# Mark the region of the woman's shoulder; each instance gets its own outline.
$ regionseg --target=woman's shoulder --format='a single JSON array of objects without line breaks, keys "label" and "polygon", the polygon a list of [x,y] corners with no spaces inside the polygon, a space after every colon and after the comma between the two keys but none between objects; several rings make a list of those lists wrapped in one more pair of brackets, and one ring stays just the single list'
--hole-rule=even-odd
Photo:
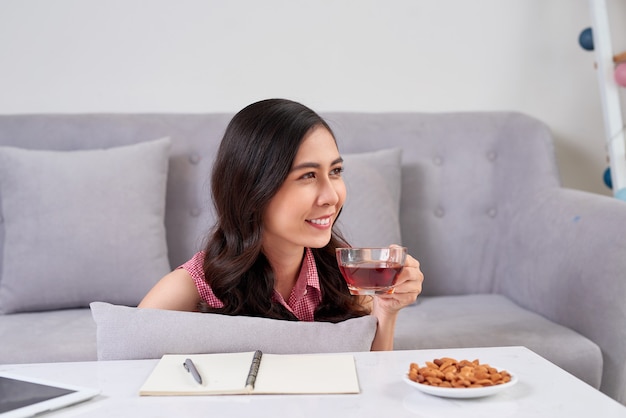
[{"label": "woman's shoulder", "polygon": [[191,276],[195,278],[195,275],[201,275],[201,277],[204,277],[204,272],[203,267],[205,256],[205,251],[200,251],[195,254],[189,260],[178,267],[178,269],[182,269],[187,271]]},{"label": "woman's shoulder", "polygon": [[143,299],[137,307],[172,310],[189,311],[195,310],[197,305],[200,300],[200,296],[188,272],[181,269],[176,269],[166,275],[161,279],[156,284]]},{"label": "woman's shoulder", "polygon": [[223,304],[215,295],[210,286],[205,279],[204,265],[204,261],[206,254],[203,250],[197,253],[189,260],[178,268],[186,271],[191,277],[202,300],[210,306],[219,308],[223,306]]}]

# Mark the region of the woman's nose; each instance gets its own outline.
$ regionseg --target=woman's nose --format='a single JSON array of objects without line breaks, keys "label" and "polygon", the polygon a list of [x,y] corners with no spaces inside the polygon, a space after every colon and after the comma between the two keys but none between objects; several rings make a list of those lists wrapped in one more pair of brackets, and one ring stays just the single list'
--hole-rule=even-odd
[{"label": "woman's nose", "polygon": [[332,180],[329,178],[325,178],[320,184],[320,188],[318,198],[318,204],[321,206],[333,206],[337,204],[339,200],[339,192],[337,191],[335,182],[339,181],[341,180]]}]

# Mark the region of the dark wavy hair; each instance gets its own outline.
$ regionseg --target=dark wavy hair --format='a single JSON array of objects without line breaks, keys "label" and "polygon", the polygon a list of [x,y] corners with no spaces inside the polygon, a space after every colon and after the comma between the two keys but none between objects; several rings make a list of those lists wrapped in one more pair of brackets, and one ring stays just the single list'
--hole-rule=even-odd
[{"label": "dark wavy hair", "polygon": [[[204,303],[200,308],[204,312],[265,317],[278,319],[297,320],[296,316],[272,298],[274,290],[274,272],[262,251],[263,215],[270,201],[288,176],[300,145],[307,134],[314,128],[323,127],[334,136],[328,124],[316,113],[302,104],[284,99],[268,99],[249,105],[236,114],[228,125],[218,151],[212,173],[212,195],[216,213],[216,222],[205,249],[206,254],[203,266],[205,279],[215,294],[225,305],[221,308],[213,308]],[[335,322],[367,314],[356,298],[351,296],[338,268],[335,253],[336,248],[347,245],[346,240],[333,228],[331,238],[325,248],[311,248],[316,262],[322,295],[321,303],[315,312],[315,320]]]}]

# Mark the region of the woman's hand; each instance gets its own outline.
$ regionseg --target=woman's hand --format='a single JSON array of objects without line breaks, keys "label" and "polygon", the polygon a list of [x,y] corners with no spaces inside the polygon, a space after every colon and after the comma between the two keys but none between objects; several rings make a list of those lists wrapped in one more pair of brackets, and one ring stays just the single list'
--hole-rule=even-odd
[{"label": "woman's hand", "polygon": [[415,302],[417,296],[421,293],[424,276],[420,269],[420,264],[416,259],[409,255],[407,255],[404,268],[398,276],[396,281],[396,285],[393,289],[393,293],[380,295],[374,298],[374,302],[373,311],[379,311],[385,315],[394,315],[402,308]]},{"label": "woman's hand", "polygon": [[409,255],[407,255],[404,268],[398,276],[396,282],[393,293],[374,296],[371,307],[371,314],[377,317],[378,321],[378,325],[371,349],[374,350],[392,350],[395,331],[395,325],[398,312],[403,308],[413,303],[421,292],[424,276],[420,269],[420,264],[416,259]]}]

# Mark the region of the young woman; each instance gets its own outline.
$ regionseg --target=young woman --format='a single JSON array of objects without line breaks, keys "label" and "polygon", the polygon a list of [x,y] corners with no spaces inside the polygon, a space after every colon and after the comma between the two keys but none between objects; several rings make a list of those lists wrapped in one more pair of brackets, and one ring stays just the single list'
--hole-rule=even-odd
[{"label": "young woman", "polygon": [[368,314],[378,317],[378,327],[372,346],[373,350],[392,350],[395,324],[399,310],[413,302],[421,291],[423,277],[417,261],[409,255],[392,294],[373,297],[351,296],[337,265],[335,248],[349,246],[334,227],[346,197],[346,190],[342,177],[343,166],[333,133],[324,120],[312,110],[296,102],[280,99],[270,99],[251,104],[236,114],[229,124],[221,143],[212,172],[212,194],[217,219],[205,248],[190,260],[160,280],[141,302],[139,307],[192,311],[196,310],[233,315],[259,316],[278,319],[335,322]]}]

